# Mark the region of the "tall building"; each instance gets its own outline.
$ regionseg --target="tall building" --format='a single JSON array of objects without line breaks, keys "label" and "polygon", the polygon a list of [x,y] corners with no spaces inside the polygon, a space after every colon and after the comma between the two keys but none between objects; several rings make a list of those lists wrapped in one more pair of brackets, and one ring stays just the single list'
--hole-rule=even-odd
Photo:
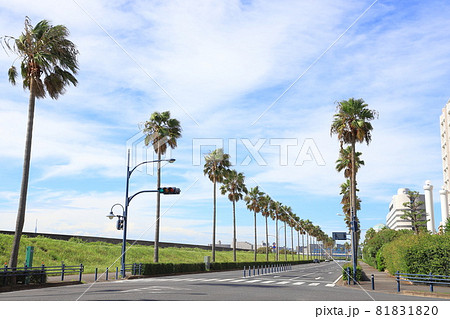
[{"label": "tall building", "polygon": [[[441,225],[449,217],[450,205],[449,195],[450,193],[450,135],[450,99],[443,109],[440,118],[441,145],[442,151],[443,173],[443,179],[444,183],[441,192],[440,190],[441,201],[441,210],[442,218]],[[447,205],[442,205],[444,203]]]},{"label": "tall building", "polygon": [[[406,208],[403,203],[410,201],[407,194],[409,190],[408,188],[399,188],[397,194],[398,195],[394,195],[390,203],[389,208],[389,212],[386,217],[386,226],[389,228],[394,230],[407,229],[411,230],[412,228],[411,221],[401,218]],[[419,194],[418,201],[425,202],[425,195]],[[420,209],[425,209],[425,205],[421,205]],[[425,212],[424,214],[421,220],[425,220]]]}]

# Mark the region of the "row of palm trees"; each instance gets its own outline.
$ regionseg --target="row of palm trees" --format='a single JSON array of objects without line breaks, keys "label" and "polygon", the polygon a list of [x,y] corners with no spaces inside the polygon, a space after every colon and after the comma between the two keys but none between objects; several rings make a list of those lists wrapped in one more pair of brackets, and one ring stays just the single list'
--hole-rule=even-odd
[{"label": "row of palm trees", "polygon": [[[284,223],[284,239],[285,247],[287,247],[287,227],[291,227],[291,254],[293,259],[294,236],[293,235],[294,230],[297,232],[298,246],[300,246],[300,233],[302,236],[302,246],[304,246],[304,235],[307,234],[307,245],[309,248],[309,236],[312,236],[315,240],[332,247],[334,244],[333,240],[321,230],[319,226],[314,226],[311,221],[301,219],[292,212],[292,208],[272,199],[270,196],[259,190],[258,186],[252,188],[248,191],[245,184],[245,177],[243,173],[239,173],[235,170],[231,169],[230,156],[224,152],[222,148],[218,148],[205,156],[204,175],[207,175],[210,180],[213,184],[213,208],[212,253],[212,261],[215,261],[216,224],[217,208],[216,202],[217,196],[217,184],[221,183],[220,191],[222,195],[227,195],[232,204],[233,234],[233,260],[236,261],[236,202],[243,199],[246,203],[246,207],[254,213],[254,259],[257,260],[257,213],[260,213],[265,219],[265,224],[266,260],[269,260],[268,220],[269,218],[275,221],[276,235],[276,243],[277,251],[276,260],[279,260],[279,245],[278,222],[279,221]],[[287,249],[285,249],[285,260],[287,260]]]}]

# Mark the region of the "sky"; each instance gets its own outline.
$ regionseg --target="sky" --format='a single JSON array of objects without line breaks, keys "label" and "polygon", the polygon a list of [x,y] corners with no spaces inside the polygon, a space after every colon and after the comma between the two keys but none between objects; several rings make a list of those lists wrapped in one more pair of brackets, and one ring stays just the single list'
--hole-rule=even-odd
[{"label": "sky", "polygon": [[[168,152],[165,158],[176,158],[174,163],[163,163],[162,185],[180,187],[181,195],[161,197],[161,241],[208,245],[212,239],[213,185],[203,173],[204,155],[221,146],[231,157],[233,168],[245,175],[248,189],[257,186],[274,199],[290,207],[298,217],[310,220],[330,236],[333,231],[345,231],[339,192],[345,177],[334,169],[339,150],[338,138],[329,133],[338,102],[353,97],[362,99],[380,115],[373,123],[372,143],[356,145],[365,163],[357,177],[362,209],[358,213],[363,231],[385,221],[391,199],[403,186],[423,193],[424,182],[430,179],[434,187],[435,221],[440,222],[439,190],[443,184],[439,117],[450,96],[450,4],[446,1],[392,0],[250,1],[168,1],[76,0],[50,1],[0,0],[0,36],[20,36],[27,15],[34,25],[42,19],[66,26],[79,51],[78,86],[69,88],[58,100],[42,99],[36,102],[30,178],[24,231],[122,238],[122,234],[106,216],[115,203],[124,204],[126,179],[127,149],[131,155],[131,166],[156,158],[152,148],[144,147],[142,126],[152,113],[167,111],[181,123],[182,135],[176,148]],[[21,66],[15,56],[0,49],[0,230],[14,230],[21,182],[28,102],[28,92],[8,82],[7,71],[12,64]],[[137,196],[129,203],[128,239],[154,240],[156,194],[146,193]],[[229,245],[232,239],[232,203],[220,193],[217,199],[217,240]],[[130,178],[130,194],[156,188],[156,168],[147,164],[138,168]],[[253,215],[240,200],[236,206],[237,240],[253,242]],[[258,215],[258,244],[265,240],[264,218]],[[269,241],[274,241],[275,225],[269,222]],[[120,206],[114,206],[114,214],[121,214]]]}]

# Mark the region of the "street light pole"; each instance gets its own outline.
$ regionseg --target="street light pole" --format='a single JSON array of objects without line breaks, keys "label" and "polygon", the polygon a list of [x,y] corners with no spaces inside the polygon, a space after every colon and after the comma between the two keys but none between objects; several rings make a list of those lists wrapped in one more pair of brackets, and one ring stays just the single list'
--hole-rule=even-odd
[{"label": "street light pole", "polygon": [[[144,164],[158,162],[166,161],[170,163],[174,163],[175,159],[165,159],[161,160],[161,159],[149,161],[145,161],[140,163],[135,166],[130,170],[130,150],[128,150],[127,157],[127,166],[126,179],[125,202],[125,206],[123,210],[123,217],[122,215],[123,223],[123,240],[122,244],[121,267],[121,274],[123,279],[126,275],[125,267],[126,255],[126,244],[127,232],[128,210],[129,204],[133,198],[137,195],[141,193],[148,192],[159,192],[159,185],[157,190],[146,190],[140,191],[129,197],[129,181],[132,174],[137,167]],[[116,216],[111,213],[108,217],[111,218],[116,217],[121,218],[118,216]]]}]

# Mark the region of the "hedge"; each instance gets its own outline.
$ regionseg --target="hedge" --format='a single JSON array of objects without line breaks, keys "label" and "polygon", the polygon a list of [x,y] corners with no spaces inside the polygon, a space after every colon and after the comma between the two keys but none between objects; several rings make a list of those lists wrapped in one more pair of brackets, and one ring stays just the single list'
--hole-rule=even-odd
[{"label": "hedge", "polygon": [[[163,275],[183,273],[194,272],[204,272],[206,271],[204,263],[181,264],[165,263],[152,263],[150,264],[143,264],[143,275]],[[273,265],[290,265],[310,263],[313,261],[311,260],[302,260],[300,261],[295,261],[263,262],[235,262],[213,263],[210,264],[210,271],[236,270],[240,270],[249,267],[254,268]]]},{"label": "hedge", "polygon": [[[29,282],[29,284],[42,284],[47,282],[47,274],[42,274],[41,270],[31,270],[27,271],[17,271],[16,280],[16,284],[26,284],[26,279],[28,276]],[[9,276],[0,276],[0,287],[3,286],[7,286],[11,285],[11,281],[12,275],[7,275]],[[1,275],[3,273],[1,272],[0,272]]]},{"label": "hedge", "polygon": [[416,235],[412,234],[403,236],[384,246],[381,250],[381,254],[385,262],[386,268],[392,275],[397,271],[405,273],[422,274],[426,274],[431,273],[439,275],[450,275],[450,234],[442,235],[434,235],[424,234]]}]

